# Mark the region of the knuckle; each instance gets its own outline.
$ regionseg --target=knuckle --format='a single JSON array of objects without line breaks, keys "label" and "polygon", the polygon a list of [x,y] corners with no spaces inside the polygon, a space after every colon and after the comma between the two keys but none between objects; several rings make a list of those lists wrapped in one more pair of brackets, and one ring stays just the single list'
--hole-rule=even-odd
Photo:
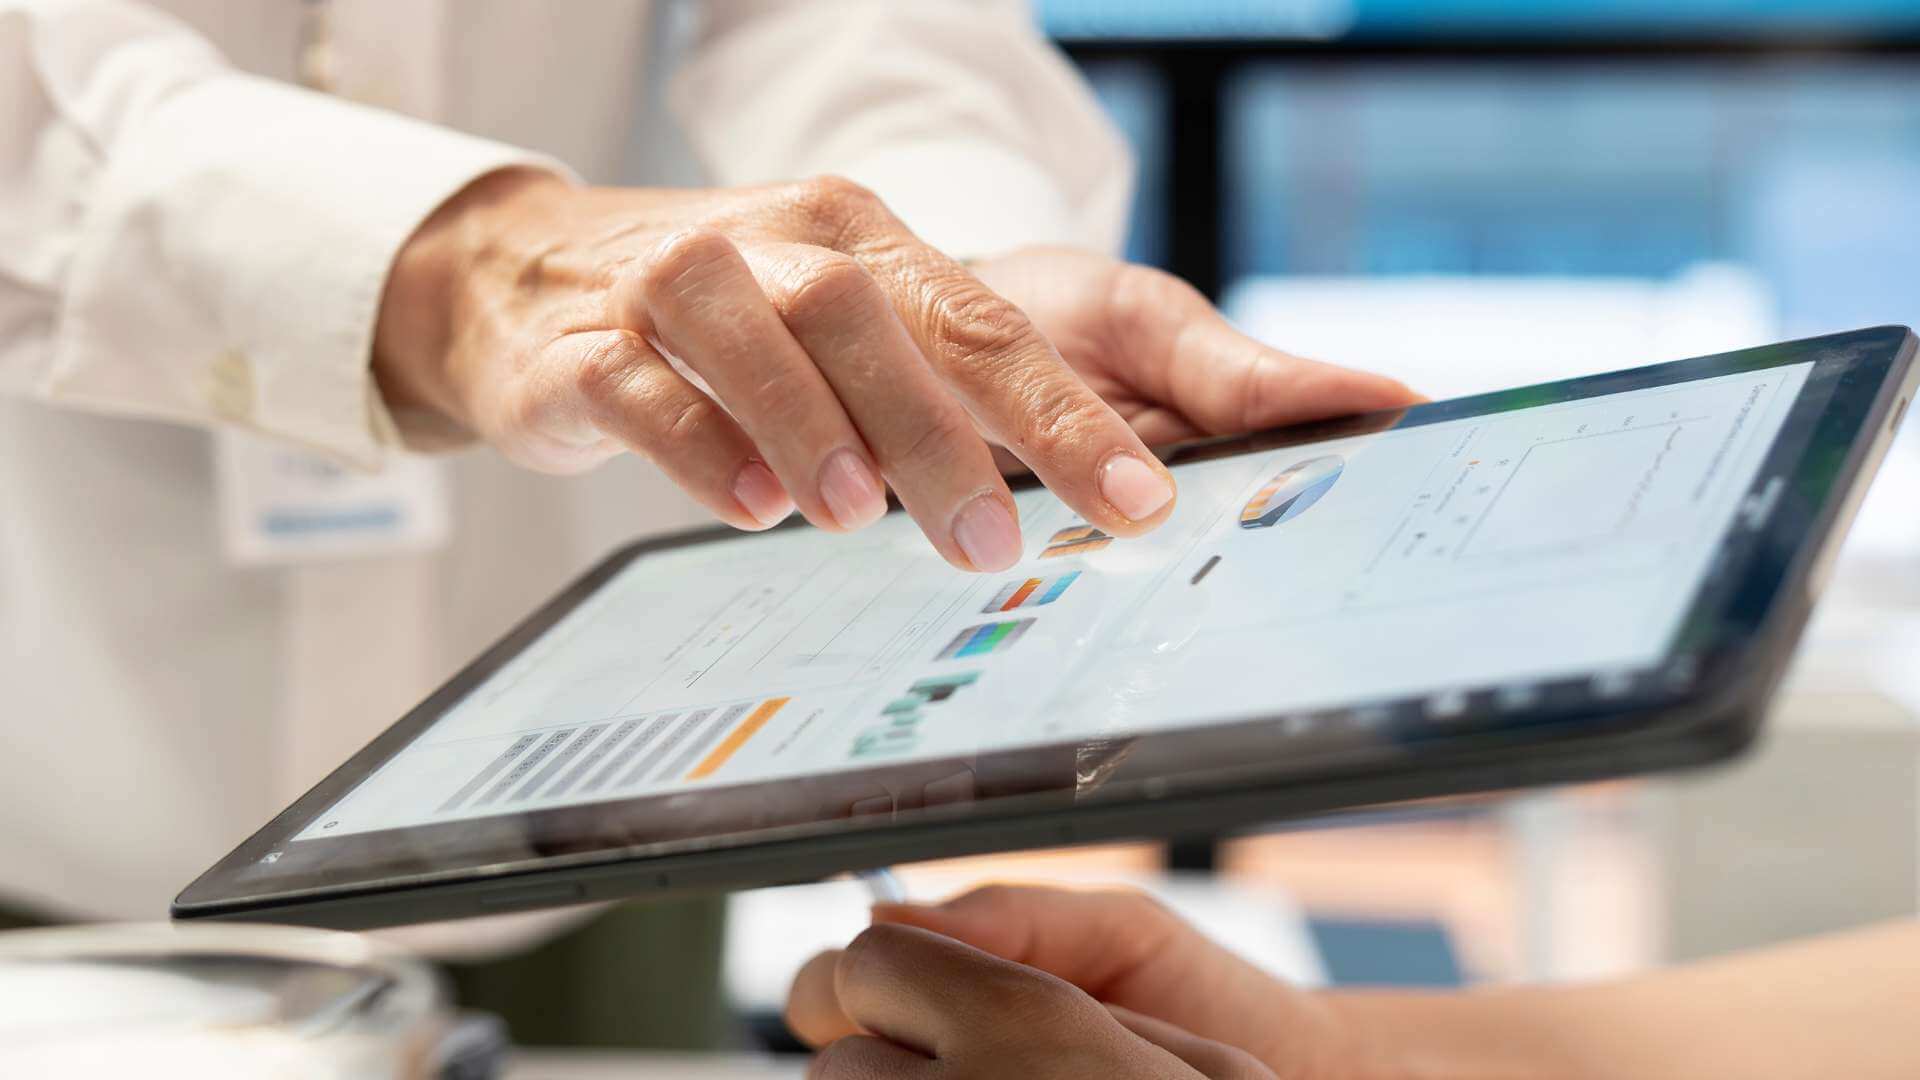
[{"label": "knuckle", "polygon": [[878,286],[854,259],[835,253],[824,253],[795,272],[789,285],[785,307],[788,317],[803,323],[822,321],[857,310],[870,302]]},{"label": "knuckle", "polygon": [[666,422],[661,430],[660,441],[669,446],[694,439],[704,432],[711,430],[724,414],[717,404],[703,395],[692,395],[669,406]]},{"label": "knuckle", "polygon": [[593,409],[601,409],[626,396],[642,364],[642,346],[631,331],[616,331],[599,336],[582,355],[573,374],[574,389]]},{"label": "knuckle", "polygon": [[931,335],[953,362],[976,365],[1001,357],[1021,345],[1030,333],[1031,325],[1023,312],[1008,300],[974,282],[966,281],[936,294],[933,305]]},{"label": "knuckle", "polygon": [[831,226],[851,225],[883,209],[882,200],[869,189],[843,176],[829,174],[811,177],[796,183],[793,197],[806,215],[819,223]]},{"label": "knuckle", "polygon": [[1057,380],[1051,385],[1036,388],[1029,400],[1021,440],[1024,447],[1047,453],[1064,452],[1086,441],[1089,433],[1099,430],[1103,420],[1097,401],[1068,380]]},{"label": "knuckle", "polygon": [[690,283],[697,282],[737,256],[731,241],[717,230],[706,226],[698,226],[676,232],[661,242],[643,273],[642,285],[650,299],[666,298],[681,292]]},{"label": "knuckle", "polygon": [[1077,1030],[1090,1019],[1094,1011],[1105,1012],[1090,997],[1062,980],[1034,969],[1011,966],[1003,970],[1000,986],[996,988],[994,997],[997,1007],[1006,1017],[1034,1030]]}]

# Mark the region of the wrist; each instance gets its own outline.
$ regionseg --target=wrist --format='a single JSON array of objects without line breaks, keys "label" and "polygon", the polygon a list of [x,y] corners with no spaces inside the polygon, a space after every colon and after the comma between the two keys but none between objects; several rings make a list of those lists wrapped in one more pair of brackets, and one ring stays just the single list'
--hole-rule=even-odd
[{"label": "wrist", "polygon": [[466,441],[474,432],[453,364],[457,328],[485,314],[476,292],[484,291],[478,279],[507,222],[525,212],[516,208],[523,202],[571,187],[564,179],[533,168],[511,168],[482,175],[445,201],[417,228],[395,256],[383,288],[373,344],[372,370],[378,390],[409,443],[429,447]]}]

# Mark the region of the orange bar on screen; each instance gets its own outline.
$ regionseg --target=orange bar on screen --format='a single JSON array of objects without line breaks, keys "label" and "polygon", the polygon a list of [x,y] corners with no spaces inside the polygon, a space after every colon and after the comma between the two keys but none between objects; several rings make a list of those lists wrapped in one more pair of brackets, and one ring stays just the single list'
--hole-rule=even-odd
[{"label": "orange bar on screen", "polygon": [[999,610],[1006,611],[1018,608],[1041,584],[1041,579],[1035,578],[1029,578],[1015,591],[1009,599]]},{"label": "orange bar on screen", "polygon": [[791,699],[786,697],[767,699],[757,707],[703,760],[685,777],[689,781],[702,779],[714,773],[771,718]]}]

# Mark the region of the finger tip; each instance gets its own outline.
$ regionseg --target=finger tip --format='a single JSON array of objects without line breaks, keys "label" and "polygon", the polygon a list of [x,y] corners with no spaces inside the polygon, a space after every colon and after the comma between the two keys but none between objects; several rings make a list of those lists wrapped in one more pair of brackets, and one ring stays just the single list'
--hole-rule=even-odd
[{"label": "finger tip", "polygon": [[838,535],[845,535],[857,532],[863,526],[845,524],[830,512],[801,510],[801,515],[811,526],[822,531]]},{"label": "finger tip", "polygon": [[1383,392],[1393,404],[1418,404],[1430,402],[1432,398],[1415,390],[1402,380],[1386,376],[1378,376],[1383,385]]},{"label": "finger tip", "polygon": [[773,472],[759,459],[749,459],[735,472],[731,487],[732,497],[740,512],[755,523],[755,531],[772,527],[790,515],[795,508],[792,498]]},{"label": "finger tip", "polygon": [[768,531],[778,524],[780,520],[770,521],[762,521],[743,509],[736,508],[719,512],[717,515],[724,524],[738,531],[749,533],[758,533]]},{"label": "finger tip", "polygon": [[989,574],[1003,572],[1017,565],[1020,559],[1017,555],[986,561],[974,561],[963,556],[953,564],[967,572],[978,574]]},{"label": "finger tip", "polygon": [[738,530],[751,533],[765,532],[774,528],[785,520],[785,515],[771,520],[761,520],[750,515],[741,514],[738,518],[729,518],[728,523]]},{"label": "finger tip", "polygon": [[1130,526],[1149,528],[1169,514],[1177,496],[1176,482],[1168,469],[1151,455],[1131,450],[1119,450],[1107,456],[1096,470],[1096,487],[1102,499],[1113,514]]},{"label": "finger tip", "polygon": [[837,510],[830,513],[831,527],[832,531],[843,533],[855,533],[874,525],[886,515],[889,505],[882,499],[877,502],[848,508],[843,512]]},{"label": "finger tip", "polygon": [[1017,564],[1024,555],[1024,538],[1018,522],[1018,514],[1010,496],[998,491],[985,491],[969,499],[954,516],[950,528],[951,545],[943,549],[948,561],[960,569],[978,573],[992,573],[1006,570]]},{"label": "finger tip", "polygon": [[1103,529],[1116,537],[1124,539],[1137,539],[1153,533],[1169,522],[1177,506],[1178,497],[1176,493],[1152,513],[1139,519],[1130,518],[1123,515],[1113,515],[1110,523],[1103,525]]}]

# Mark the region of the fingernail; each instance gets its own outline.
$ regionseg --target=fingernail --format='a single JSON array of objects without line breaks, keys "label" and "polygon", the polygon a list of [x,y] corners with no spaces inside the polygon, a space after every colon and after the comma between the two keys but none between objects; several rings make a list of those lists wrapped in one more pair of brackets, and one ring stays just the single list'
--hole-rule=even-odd
[{"label": "fingernail", "polygon": [[738,471],[732,485],[732,493],[739,504],[763,527],[769,527],[783,520],[793,509],[792,500],[777,478],[766,465],[758,460],[750,460]]},{"label": "fingernail", "polygon": [[876,520],[885,513],[886,506],[884,492],[879,479],[872,468],[853,450],[844,448],[831,454],[821,468],[820,481],[821,495],[839,525],[846,530],[858,529]]},{"label": "fingernail", "polygon": [[1135,455],[1123,451],[1111,455],[1101,467],[1098,480],[1099,489],[1103,497],[1131,521],[1144,521],[1174,498],[1174,490],[1166,478]]},{"label": "fingernail", "polygon": [[1007,506],[993,494],[983,494],[968,502],[955,517],[952,533],[955,542],[976,571],[1002,571],[1020,561],[1022,546],[1018,525]]}]

